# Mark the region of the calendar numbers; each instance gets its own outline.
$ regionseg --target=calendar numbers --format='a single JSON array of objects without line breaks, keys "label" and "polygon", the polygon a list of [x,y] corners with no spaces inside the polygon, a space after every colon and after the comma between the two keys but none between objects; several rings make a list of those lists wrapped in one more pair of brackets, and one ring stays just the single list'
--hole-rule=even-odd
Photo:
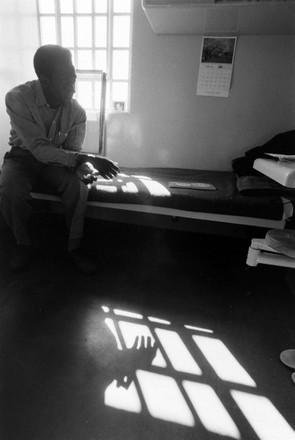
[{"label": "calendar numbers", "polygon": [[197,95],[204,95],[221,96],[225,97],[229,96],[229,92],[231,80],[231,69],[228,69],[228,66],[210,65],[212,66],[201,66],[199,73]]}]

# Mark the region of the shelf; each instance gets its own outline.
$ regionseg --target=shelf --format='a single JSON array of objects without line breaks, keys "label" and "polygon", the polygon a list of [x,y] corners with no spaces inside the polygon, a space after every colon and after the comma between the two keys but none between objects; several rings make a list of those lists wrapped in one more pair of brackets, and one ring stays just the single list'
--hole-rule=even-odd
[{"label": "shelf", "polygon": [[142,6],[154,32],[157,34],[184,35],[256,35],[291,35],[295,34],[295,0],[288,0],[248,1],[210,0],[206,1],[202,0],[142,0]]}]

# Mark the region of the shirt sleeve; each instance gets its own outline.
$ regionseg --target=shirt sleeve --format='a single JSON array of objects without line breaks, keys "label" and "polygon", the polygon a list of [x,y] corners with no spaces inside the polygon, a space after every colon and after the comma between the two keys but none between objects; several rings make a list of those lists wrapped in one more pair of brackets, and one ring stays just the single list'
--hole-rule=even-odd
[{"label": "shirt sleeve", "polygon": [[7,112],[10,118],[11,126],[23,144],[34,156],[38,161],[54,165],[71,167],[75,165],[76,161],[76,155],[75,151],[70,151],[60,148],[58,148],[50,142],[45,133],[43,128],[34,117],[30,109],[21,93],[15,93],[11,91],[7,93],[5,100]]}]

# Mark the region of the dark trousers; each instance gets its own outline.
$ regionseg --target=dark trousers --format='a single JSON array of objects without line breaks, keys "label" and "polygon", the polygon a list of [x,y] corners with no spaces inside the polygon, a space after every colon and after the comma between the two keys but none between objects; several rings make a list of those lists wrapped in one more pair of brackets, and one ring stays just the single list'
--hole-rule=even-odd
[{"label": "dark trousers", "polygon": [[72,250],[78,247],[83,234],[84,224],[84,218],[88,194],[88,187],[80,181],[72,169],[65,167],[49,165],[37,161],[30,152],[19,148],[12,148],[10,152],[5,155],[0,178],[0,207],[4,217],[11,228],[19,245],[30,245],[29,228],[29,223],[31,215],[31,197],[30,193],[34,188],[38,193],[38,184],[44,185],[55,194],[60,195],[63,204],[68,230],[68,251]]}]

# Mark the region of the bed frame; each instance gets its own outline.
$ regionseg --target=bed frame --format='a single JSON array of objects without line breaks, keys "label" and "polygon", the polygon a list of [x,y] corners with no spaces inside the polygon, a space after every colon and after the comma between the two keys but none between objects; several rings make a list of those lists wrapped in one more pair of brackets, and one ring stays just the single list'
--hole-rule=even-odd
[{"label": "bed frame", "polygon": [[[125,222],[174,229],[187,230],[236,236],[252,236],[253,228],[264,232],[266,229],[285,228],[286,218],[291,215],[285,210],[291,206],[283,203],[281,198],[277,196],[244,196],[239,193],[236,182],[236,177],[233,172],[153,168],[143,169],[125,168],[112,182],[101,179],[91,185],[87,206],[86,217],[103,220]],[[31,193],[33,202],[47,210],[60,211],[61,207],[61,197],[38,188]],[[211,190],[184,188],[182,184],[191,184],[197,182],[212,184],[217,189]],[[178,189],[170,185],[176,182],[181,184]]]}]

